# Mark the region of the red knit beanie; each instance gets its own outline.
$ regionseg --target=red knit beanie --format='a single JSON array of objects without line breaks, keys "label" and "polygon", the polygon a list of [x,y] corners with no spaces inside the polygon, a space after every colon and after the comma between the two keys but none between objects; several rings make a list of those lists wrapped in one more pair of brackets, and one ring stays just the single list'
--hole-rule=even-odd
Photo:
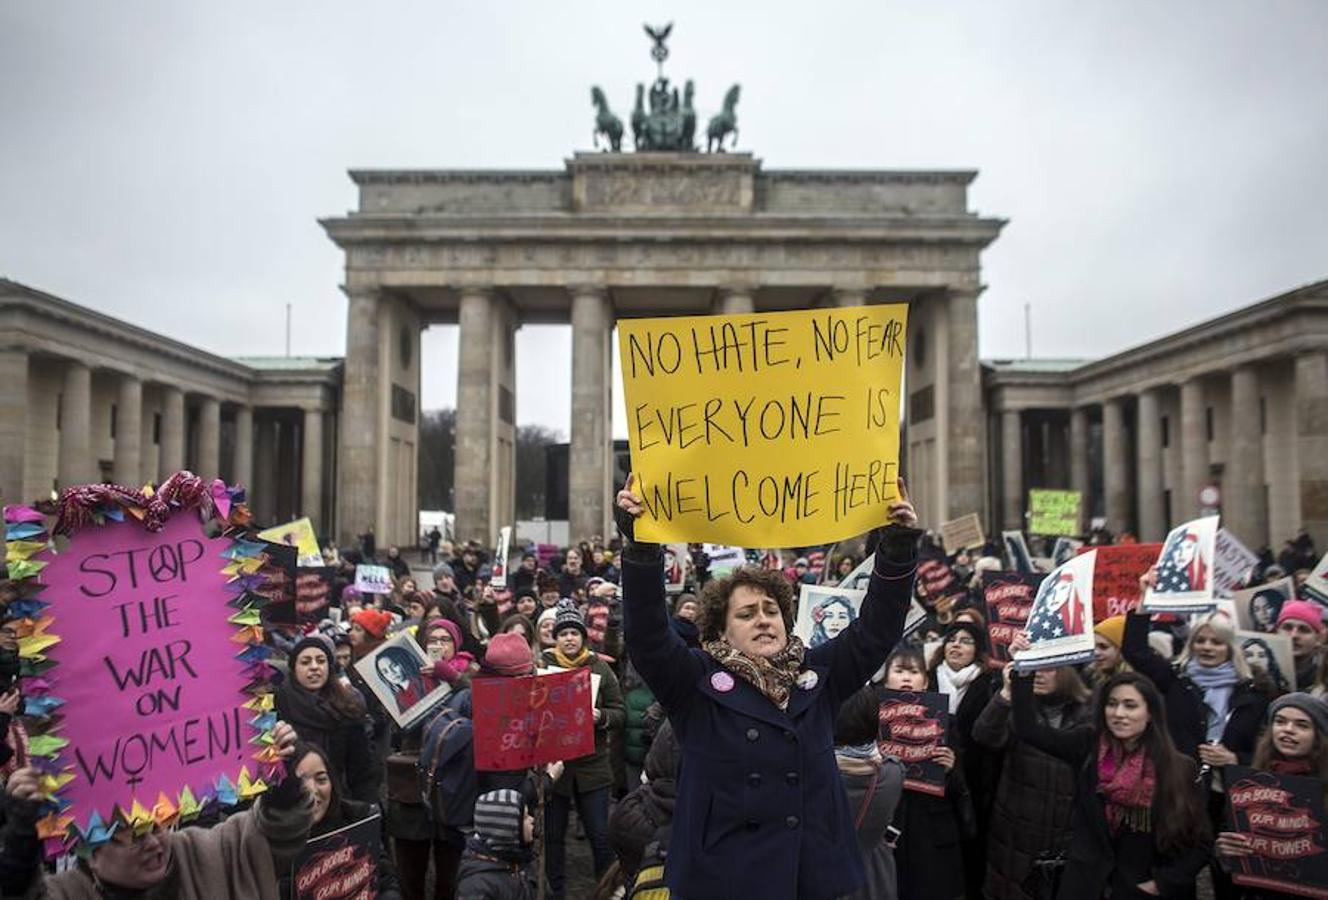
[{"label": "red knit beanie", "polygon": [[368,634],[377,639],[383,639],[392,620],[391,614],[385,611],[373,608],[366,608],[352,616],[352,622],[361,626]]}]

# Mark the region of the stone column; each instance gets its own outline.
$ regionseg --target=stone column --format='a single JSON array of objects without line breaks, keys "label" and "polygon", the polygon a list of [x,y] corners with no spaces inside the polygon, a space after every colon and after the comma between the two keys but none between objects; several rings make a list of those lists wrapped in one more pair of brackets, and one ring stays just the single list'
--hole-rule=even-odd
[{"label": "stone column", "polygon": [[947,375],[942,387],[938,382],[935,401],[938,409],[944,404],[946,412],[944,437],[938,443],[942,445],[946,454],[947,509],[939,519],[952,519],[975,511],[985,520],[986,479],[986,455],[984,414],[978,353],[977,308],[978,289],[970,290],[952,290],[946,300],[945,329],[947,348],[945,356]]},{"label": "stone column", "polygon": [[81,361],[69,360],[66,364],[63,384],[59,441],[58,480],[61,487],[90,483],[96,480],[97,473],[91,443],[91,370]]},{"label": "stone column", "polygon": [[322,515],[323,431],[323,411],[315,409],[306,409],[303,413],[302,444],[301,502],[300,510],[301,514],[309,517],[317,533],[321,533]]},{"label": "stone column", "polygon": [[1081,514],[1080,529],[1084,530],[1085,520],[1088,516],[1091,505],[1090,452],[1090,429],[1088,409],[1082,406],[1072,408],[1070,415],[1070,436],[1069,440],[1070,468],[1070,481],[1071,489],[1079,492],[1081,499]]},{"label": "stone column", "polygon": [[849,307],[866,305],[866,292],[861,289],[846,287],[836,287],[831,289],[829,298],[830,304],[835,307]]},{"label": "stone column", "polygon": [[218,478],[220,473],[220,404],[216,398],[204,397],[200,402],[198,452],[198,475],[207,479]]},{"label": "stone column", "polygon": [[1198,493],[1208,480],[1208,453],[1205,423],[1203,386],[1199,378],[1192,378],[1181,384],[1180,397],[1181,483],[1178,497],[1173,496],[1173,509],[1177,511],[1177,522],[1196,518],[1200,512]]},{"label": "stone column", "polygon": [[1108,529],[1117,534],[1130,527],[1130,487],[1128,481],[1128,452],[1124,416],[1124,402],[1120,399],[1110,399],[1103,404],[1103,477],[1106,520]]},{"label": "stone column", "polygon": [[1255,366],[1247,365],[1233,370],[1231,378],[1231,441],[1223,494],[1222,512],[1224,525],[1249,547],[1256,548],[1270,539],[1264,497],[1263,436],[1259,427],[1259,375]]},{"label": "stone column", "polygon": [[[369,525],[373,525],[377,534],[383,531],[378,519],[379,468],[383,425],[379,418],[384,402],[381,375],[379,321],[379,293],[375,290],[348,290],[347,344],[343,381],[343,419],[340,431],[340,475],[337,493],[339,534],[342,544],[348,544]],[[472,402],[464,391],[458,394],[458,416]],[[269,458],[263,460],[261,441],[259,466],[275,464],[275,445]],[[467,350],[463,328],[461,350],[463,357]],[[458,461],[464,449],[458,432]]]},{"label": "stone column", "polygon": [[277,443],[277,429],[275,420],[268,416],[261,417],[255,422],[256,440],[254,475],[252,489],[248,492],[249,502],[255,516],[263,523],[271,524],[276,506],[278,452]]},{"label": "stone column", "polygon": [[737,314],[749,314],[754,312],[754,290],[749,286],[730,285],[719,288],[715,313],[728,315]]},{"label": "stone column", "polygon": [[166,386],[163,390],[162,426],[160,445],[158,481],[162,482],[171,475],[185,468],[185,439],[186,425],[185,398],[183,393],[178,387]]},{"label": "stone column", "polygon": [[467,287],[461,293],[459,315],[458,377],[454,484],[457,540],[475,539],[486,545],[496,537],[489,534],[495,499],[492,489],[497,450],[494,439],[497,408],[496,361],[492,355],[493,333],[497,323],[496,299],[490,289]]},{"label": "stone column", "polygon": [[12,504],[23,503],[33,499],[25,495],[25,467],[29,368],[27,351],[20,348],[0,350],[0,504]]},{"label": "stone column", "polygon": [[569,539],[575,543],[595,535],[607,536],[612,493],[611,390],[611,340],[613,313],[605,290],[599,286],[573,288],[572,325],[573,333],[571,442],[569,457]]},{"label": "stone column", "polygon": [[1001,414],[1001,428],[1002,440],[1001,449],[1002,473],[1003,527],[1007,530],[1023,530],[1025,526],[1024,517],[1022,415],[1020,410],[1003,410]]},{"label": "stone column", "polygon": [[235,414],[234,445],[234,457],[231,468],[233,482],[250,489],[253,479],[254,444],[253,431],[253,411],[251,407],[242,405],[236,408]]},{"label": "stone column", "polygon": [[116,410],[116,427],[114,437],[113,477],[117,483],[130,488],[140,488],[142,383],[138,378],[130,375],[122,375],[120,379]]},{"label": "stone column", "polygon": [[1163,461],[1161,441],[1161,422],[1159,388],[1149,388],[1138,395],[1137,410],[1136,461],[1138,538],[1144,542],[1157,542],[1164,539],[1167,529],[1163,481]]},{"label": "stone column", "polygon": [[1296,430],[1301,524],[1308,532],[1319,548],[1328,543],[1328,353],[1318,351],[1301,354],[1295,360]]}]

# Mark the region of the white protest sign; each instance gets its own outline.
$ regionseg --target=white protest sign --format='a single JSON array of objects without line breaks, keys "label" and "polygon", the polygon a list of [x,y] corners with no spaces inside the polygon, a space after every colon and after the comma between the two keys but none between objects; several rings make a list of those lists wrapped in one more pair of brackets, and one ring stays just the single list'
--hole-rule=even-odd
[{"label": "white protest sign", "polygon": [[387,566],[363,565],[356,565],[354,586],[361,594],[390,594],[393,589],[393,583],[391,571]]},{"label": "white protest sign", "polygon": [[1226,529],[1222,528],[1217,531],[1215,542],[1214,569],[1214,588],[1216,597],[1228,597],[1246,585],[1258,561],[1258,556]]},{"label": "white protest sign", "polygon": [[1186,522],[1172,530],[1167,537],[1157,564],[1157,584],[1145,592],[1141,608],[1155,612],[1195,613],[1213,609],[1214,594],[1214,566],[1215,546],[1219,517],[1211,516]]},{"label": "white protest sign", "polygon": [[512,529],[509,525],[500,528],[495,555],[491,568],[491,577],[490,586],[496,590],[505,590],[507,585],[508,562]]},{"label": "white protest sign", "polygon": [[1026,628],[1031,644],[1030,648],[1013,654],[1017,669],[1023,672],[1084,662],[1092,658],[1094,652],[1093,585],[1096,550],[1073,558],[1047,575],[1040,584],[1029,612]]}]

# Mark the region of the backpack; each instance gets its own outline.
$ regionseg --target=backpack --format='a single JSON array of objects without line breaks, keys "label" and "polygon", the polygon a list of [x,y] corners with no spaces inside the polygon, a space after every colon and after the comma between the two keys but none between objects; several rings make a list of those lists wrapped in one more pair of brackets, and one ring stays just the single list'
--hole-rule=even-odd
[{"label": "backpack", "polygon": [[645,849],[641,865],[626,893],[627,900],[667,900],[671,895],[666,883],[664,874],[666,853],[657,841],[648,845]]},{"label": "backpack", "polygon": [[475,805],[478,794],[478,785],[473,756],[473,728],[471,718],[463,713],[461,698],[468,691],[460,691],[448,696],[439,710],[424,726],[420,753],[417,764],[421,798],[435,824],[466,831],[473,823]]}]

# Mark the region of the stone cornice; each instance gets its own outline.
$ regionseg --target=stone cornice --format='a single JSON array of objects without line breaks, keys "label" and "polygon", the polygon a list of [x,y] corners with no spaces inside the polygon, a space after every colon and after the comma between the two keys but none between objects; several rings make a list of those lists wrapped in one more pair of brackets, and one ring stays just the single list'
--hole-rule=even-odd
[{"label": "stone cornice", "polygon": [[785,170],[773,169],[764,171],[757,176],[760,180],[808,183],[842,183],[891,185],[906,184],[953,184],[966,186],[974,181],[978,174],[978,170],[873,170],[861,169],[825,170]]},{"label": "stone cornice", "polygon": [[569,181],[568,173],[561,170],[485,170],[481,169],[463,170],[371,170],[359,169],[348,172],[352,180],[358,186],[387,184],[392,185],[465,183],[474,184],[515,183],[553,183]]}]

